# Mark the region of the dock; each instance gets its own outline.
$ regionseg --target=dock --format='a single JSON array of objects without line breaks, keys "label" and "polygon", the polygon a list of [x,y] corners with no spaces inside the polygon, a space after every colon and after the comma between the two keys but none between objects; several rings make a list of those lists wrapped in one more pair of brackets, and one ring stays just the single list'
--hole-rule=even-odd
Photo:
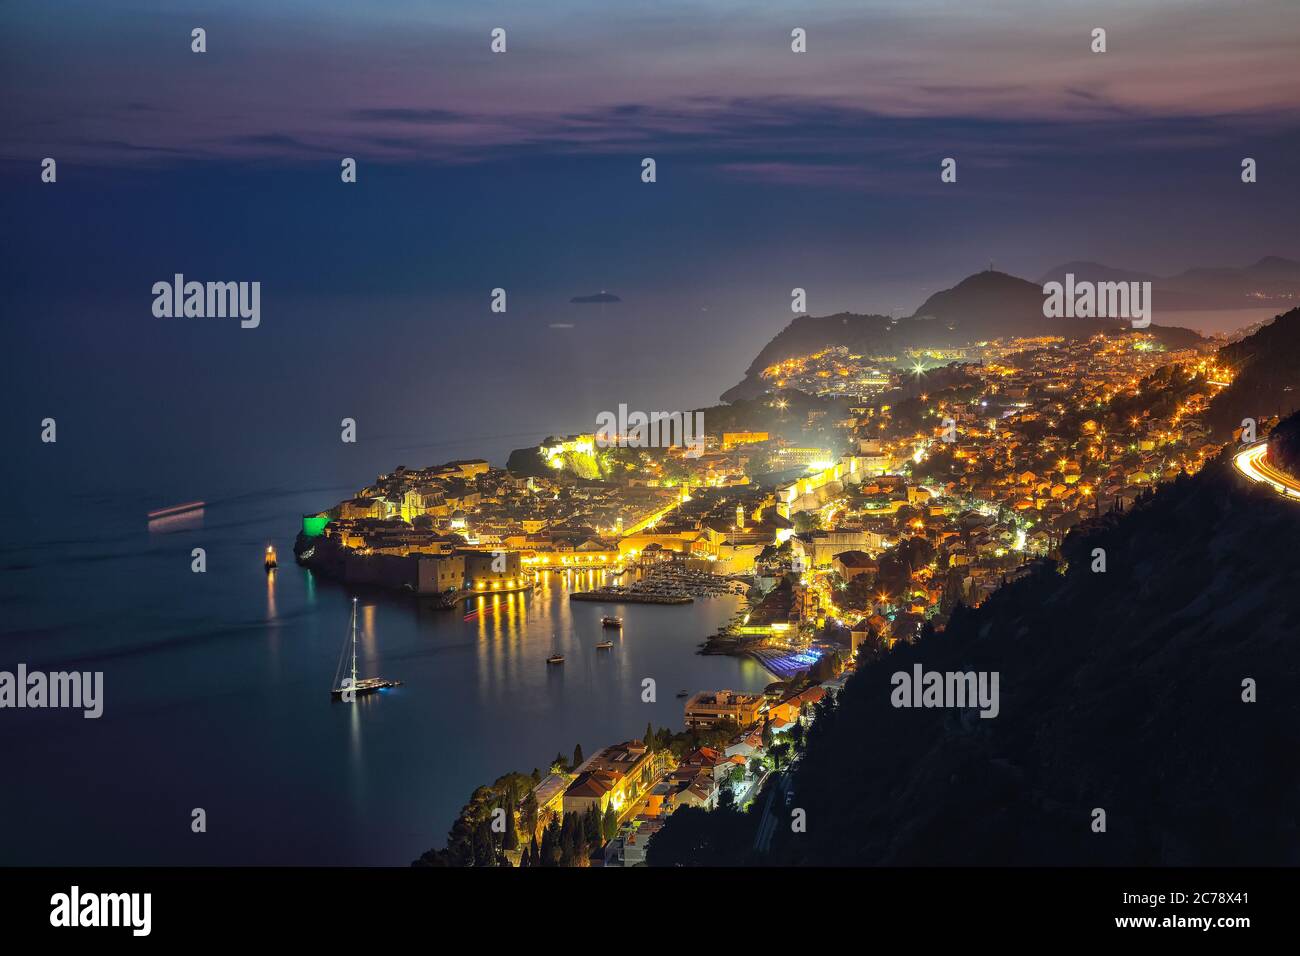
[{"label": "dock", "polygon": [[593,601],[630,604],[638,603],[643,604],[676,605],[690,604],[694,602],[694,597],[687,595],[673,596],[631,592],[598,591],[574,592],[569,595],[570,601]]}]

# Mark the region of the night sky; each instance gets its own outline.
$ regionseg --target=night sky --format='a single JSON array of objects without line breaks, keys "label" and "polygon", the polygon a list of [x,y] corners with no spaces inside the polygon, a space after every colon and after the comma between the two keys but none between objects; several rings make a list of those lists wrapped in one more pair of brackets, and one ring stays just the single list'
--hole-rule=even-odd
[{"label": "night sky", "polygon": [[[810,311],[910,312],[929,294],[989,265],[1033,279],[1060,262],[1091,258],[1119,268],[1168,273],[1199,265],[1245,265],[1265,255],[1300,257],[1296,230],[1300,14],[1291,0],[1061,4],[932,2],[657,3],[642,12],[595,2],[426,3],[6,3],[1,7],[0,204],[3,215],[6,445],[16,448],[5,489],[20,496],[40,487],[39,419],[59,414],[61,467],[93,466],[104,487],[163,499],[324,476],[358,485],[377,470],[475,454],[498,456],[554,429],[588,427],[601,408],[705,405],[737,380],[764,342],[788,321],[790,288],[807,287]],[[194,279],[262,282],[262,325],[152,317],[150,285],[179,271]],[[364,462],[339,458],[336,422],[347,413],[362,421]],[[624,298],[618,306],[572,306],[568,299],[606,289]],[[508,288],[509,313],[488,313],[489,291]],[[340,183],[341,157],[358,159],[359,182]],[[940,183],[940,159],[958,159],[958,183]],[[1259,183],[1239,182],[1244,156],[1259,161]],[[58,183],[40,182],[40,160],[58,159]],[[490,30],[507,29],[508,53],[490,53]],[[1092,28],[1107,29],[1108,53],[1089,52]],[[208,53],[190,52],[190,29],[206,28]],[[808,53],[790,52],[792,28],[808,30]],[[644,156],[657,159],[658,183],[639,181]]]}]

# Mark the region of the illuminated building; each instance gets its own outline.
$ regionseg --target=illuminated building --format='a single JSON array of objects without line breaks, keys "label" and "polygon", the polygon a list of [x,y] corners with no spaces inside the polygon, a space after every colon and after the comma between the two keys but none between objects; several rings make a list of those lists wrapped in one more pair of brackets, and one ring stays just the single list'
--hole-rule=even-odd
[{"label": "illuminated building", "polygon": [[319,537],[323,532],[330,519],[329,515],[324,513],[313,515],[304,515],[302,519],[302,534],[306,537]]},{"label": "illuminated building", "polygon": [[724,432],[722,436],[722,450],[727,451],[739,445],[767,442],[770,438],[769,432]]},{"label": "illuminated building", "polygon": [[466,586],[478,593],[487,593],[520,590],[531,586],[531,580],[523,571],[521,554],[516,551],[500,551],[463,550],[456,553],[464,557]]},{"label": "illuminated building", "polygon": [[736,723],[743,729],[756,723],[764,699],[761,694],[742,694],[727,690],[697,693],[688,700],[684,708],[685,725],[689,728],[709,728],[728,721]]},{"label": "illuminated building", "polygon": [[464,587],[466,575],[466,562],[463,554],[449,554],[440,556],[421,556],[416,559],[417,569],[417,592],[423,594],[437,594],[453,590],[459,590]]},{"label": "illuminated building", "polygon": [[594,806],[603,814],[610,806],[617,812],[636,802],[662,771],[669,757],[667,751],[652,752],[641,740],[632,740],[605,748],[587,760],[578,770],[578,775],[564,792],[562,803],[564,813],[585,813]]},{"label": "illuminated building", "polygon": [[773,459],[774,466],[778,469],[806,466],[818,462],[826,461],[832,457],[829,451],[825,448],[803,447],[788,447],[779,449]]},{"label": "illuminated building", "polygon": [[832,566],[845,582],[849,582],[860,576],[874,576],[878,569],[878,565],[866,552],[859,550],[846,550],[835,555],[832,561]]},{"label": "illuminated building", "polygon": [[573,454],[593,455],[595,448],[595,438],[594,434],[571,436],[558,440],[553,444],[540,446],[539,452],[548,465],[554,468],[564,468],[564,455]]}]

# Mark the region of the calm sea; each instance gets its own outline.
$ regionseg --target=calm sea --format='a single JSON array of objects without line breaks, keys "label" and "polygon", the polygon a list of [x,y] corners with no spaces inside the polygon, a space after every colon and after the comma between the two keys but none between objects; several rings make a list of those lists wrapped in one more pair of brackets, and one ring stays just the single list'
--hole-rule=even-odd
[{"label": "calm sea", "polygon": [[[0,721],[0,747],[8,771],[0,788],[0,864],[404,864],[438,844],[473,789],[509,770],[531,771],[580,744],[587,755],[606,744],[641,735],[647,723],[681,728],[680,689],[761,688],[769,678],[751,661],[695,655],[697,644],[735,612],[737,598],[704,599],[688,607],[612,606],[568,602],[566,579],[553,575],[540,592],[500,598],[495,610],[466,623],[461,611],[423,610],[407,596],[355,591],[295,567],[290,552],[299,514],[328,505],[350,489],[261,494],[209,503],[199,519],[149,531],[143,508],[131,500],[103,499],[85,504],[90,520],[63,536],[0,551],[3,670],[25,660],[30,669],[103,671],[105,712],[97,721],[64,711],[6,711]],[[345,641],[353,593],[359,597],[360,671],[402,680],[401,686],[351,706],[331,701],[328,691]],[[598,618],[616,612],[626,619],[612,652],[593,648],[605,636]],[[261,554],[272,542],[285,564],[270,577],[262,570]],[[207,573],[190,571],[193,547],[206,548]],[[657,682],[657,702],[642,703],[640,687],[647,676]],[[190,832],[194,808],[206,810],[207,833]],[[562,667],[547,667],[554,647],[568,659]]]}]

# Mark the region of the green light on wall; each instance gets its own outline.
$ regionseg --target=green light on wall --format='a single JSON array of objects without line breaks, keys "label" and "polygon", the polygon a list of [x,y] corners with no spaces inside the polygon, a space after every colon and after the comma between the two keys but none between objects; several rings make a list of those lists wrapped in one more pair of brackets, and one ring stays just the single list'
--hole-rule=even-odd
[{"label": "green light on wall", "polygon": [[305,536],[310,537],[315,537],[320,536],[331,519],[326,515],[309,515],[302,518],[302,531]]}]

